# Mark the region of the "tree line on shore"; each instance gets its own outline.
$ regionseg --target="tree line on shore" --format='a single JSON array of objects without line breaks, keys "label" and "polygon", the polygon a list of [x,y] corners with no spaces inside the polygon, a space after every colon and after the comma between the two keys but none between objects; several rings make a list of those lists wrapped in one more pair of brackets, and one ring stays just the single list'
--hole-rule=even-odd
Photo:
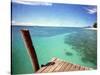
[{"label": "tree line on shore", "polygon": [[97,28],[97,23],[96,21],[93,25],[94,28]]}]

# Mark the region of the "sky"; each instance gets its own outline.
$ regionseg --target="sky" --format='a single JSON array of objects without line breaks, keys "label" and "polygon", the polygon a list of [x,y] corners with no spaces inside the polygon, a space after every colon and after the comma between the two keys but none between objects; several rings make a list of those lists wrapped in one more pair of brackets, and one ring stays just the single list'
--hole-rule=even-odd
[{"label": "sky", "polygon": [[12,0],[12,25],[24,25],[39,26],[59,26],[63,27],[61,26],[68,27],[83,27],[92,26],[97,20],[97,7],[93,5],[84,5],[68,4],[52,3],[36,2],[25,0],[27,1],[21,0]]}]

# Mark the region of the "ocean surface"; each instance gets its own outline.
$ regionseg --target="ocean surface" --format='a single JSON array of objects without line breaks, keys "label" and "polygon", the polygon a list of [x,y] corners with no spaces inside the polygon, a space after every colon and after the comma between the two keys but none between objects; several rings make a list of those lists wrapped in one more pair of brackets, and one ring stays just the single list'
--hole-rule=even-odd
[{"label": "ocean surface", "polygon": [[54,57],[56,57],[64,60],[75,64],[79,64],[85,66],[96,69],[97,67],[97,31],[93,30],[83,29],[85,28],[63,27],[49,27],[31,26],[12,26],[12,73],[15,74],[21,74],[34,73],[34,68],[32,67],[32,63],[29,55],[23,41],[20,30],[23,29],[28,29],[30,32],[33,44],[35,48],[36,53],[38,58],[39,64],[41,67],[41,64],[45,64],[49,61]]}]

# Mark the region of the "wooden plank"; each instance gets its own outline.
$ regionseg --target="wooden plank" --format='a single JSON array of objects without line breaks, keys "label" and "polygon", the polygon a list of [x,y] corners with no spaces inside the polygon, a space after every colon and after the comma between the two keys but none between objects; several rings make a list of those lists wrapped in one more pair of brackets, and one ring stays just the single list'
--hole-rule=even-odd
[{"label": "wooden plank", "polygon": [[36,73],[40,73],[45,69],[48,67],[43,67],[36,72]]},{"label": "wooden plank", "polygon": [[91,70],[87,67],[85,67],[85,70]]},{"label": "wooden plank", "polygon": [[58,70],[61,72],[63,72],[66,67],[66,65],[67,67],[69,63],[65,62],[64,62],[63,66]]},{"label": "wooden plank", "polygon": [[85,67],[81,66],[80,69],[81,70],[85,70]]},{"label": "wooden plank", "polygon": [[59,61],[59,59],[54,60],[56,61],[52,61],[56,63],[53,65],[48,66],[45,70],[41,71],[44,73],[49,72],[50,69],[54,67],[54,65],[58,63]]},{"label": "wooden plank", "polygon": [[89,68],[87,67],[85,67],[85,70],[89,70]]},{"label": "wooden plank", "polygon": [[79,65],[75,65],[75,70],[73,71],[77,71],[80,70],[80,66]]},{"label": "wooden plank", "polygon": [[[36,72],[37,73],[39,73],[46,69],[48,66],[44,66],[46,67],[43,67]],[[56,61],[58,59],[56,58],[52,58],[51,62],[52,61]]]},{"label": "wooden plank", "polygon": [[57,59],[52,61],[56,63],[54,65],[50,65],[45,67],[42,67],[38,72],[48,73],[47,72],[49,73],[50,72],[59,72],[70,71],[74,71],[85,70],[89,70],[90,68],[82,66],[75,64],[70,63],[56,58]]},{"label": "wooden plank", "polygon": [[56,67],[58,67],[58,65],[62,62],[59,60],[56,62],[55,63],[53,66],[54,67],[52,67],[47,71],[49,72],[53,72]]},{"label": "wooden plank", "polygon": [[64,62],[62,60],[61,63],[60,62],[56,68],[55,68],[53,72],[59,72],[61,67],[63,66]]},{"label": "wooden plank", "polygon": [[93,68],[88,68],[88,70],[93,70]]},{"label": "wooden plank", "polygon": [[80,66],[80,71],[83,70],[91,70],[93,68],[83,67],[85,66]]},{"label": "wooden plank", "polygon": [[77,66],[73,65],[72,66],[70,69],[70,71],[75,71],[75,67]]},{"label": "wooden plank", "polygon": [[69,63],[68,66],[67,65],[64,71],[69,71],[72,65],[72,64]]}]

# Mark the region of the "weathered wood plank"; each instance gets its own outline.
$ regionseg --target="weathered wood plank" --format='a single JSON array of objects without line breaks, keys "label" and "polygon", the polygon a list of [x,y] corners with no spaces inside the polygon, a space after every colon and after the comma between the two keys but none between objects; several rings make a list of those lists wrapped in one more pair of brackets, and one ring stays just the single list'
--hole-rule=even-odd
[{"label": "weathered wood plank", "polygon": [[81,70],[85,70],[85,67],[81,66],[80,69]]},{"label": "weathered wood plank", "polygon": [[75,65],[75,71],[76,71],[80,70],[80,66],[79,65]]},{"label": "weathered wood plank", "polygon": [[64,71],[69,71],[72,65],[72,64],[69,63],[68,66],[65,67]]},{"label": "weathered wood plank", "polygon": [[[37,73],[39,73],[45,70],[48,66],[44,66],[46,67],[43,67],[36,72]],[[54,61],[58,60],[56,59],[58,58],[52,58],[51,62]]]},{"label": "weathered wood plank", "polygon": [[54,71],[57,66],[58,68],[58,65],[62,62],[60,61],[56,62],[53,66],[54,67],[52,67],[47,71],[49,72],[53,72]]},{"label": "weathered wood plank", "polygon": [[40,73],[45,69],[48,67],[46,66],[47,67],[43,67],[36,72],[36,73]]},{"label": "weathered wood plank", "polygon": [[48,71],[52,69],[50,68],[54,68],[54,65],[58,63],[59,63],[59,59],[54,60],[56,61],[51,61],[56,63],[53,65],[48,66],[45,70],[42,71],[43,73],[50,72]]},{"label": "weathered wood plank", "polygon": [[83,68],[86,70],[88,70],[88,68],[86,67]]},{"label": "weathered wood plank", "polygon": [[70,71],[74,71],[76,66],[75,65],[72,65],[71,69],[70,67]]},{"label": "weathered wood plank", "polygon": [[64,62],[62,62],[64,61],[60,62],[56,68],[55,68],[53,72],[59,72],[60,70],[59,69],[63,66]]},{"label": "weathered wood plank", "polygon": [[85,70],[89,70],[90,68],[82,66],[75,64],[70,63],[59,59],[55,58],[55,61],[54,59],[50,62],[55,62],[55,64],[54,65],[50,65],[45,67],[43,67],[38,71],[36,72],[38,73],[42,72],[45,73],[49,72],[47,73],[52,72],[59,72],[72,71],[78,71]]},{"label": "weathered wood plank", "polygon": [[69,63],[64,62],[63,66],[58,70],[61,72],[63,72],[66,67],[66,65],[67,67]]}]

